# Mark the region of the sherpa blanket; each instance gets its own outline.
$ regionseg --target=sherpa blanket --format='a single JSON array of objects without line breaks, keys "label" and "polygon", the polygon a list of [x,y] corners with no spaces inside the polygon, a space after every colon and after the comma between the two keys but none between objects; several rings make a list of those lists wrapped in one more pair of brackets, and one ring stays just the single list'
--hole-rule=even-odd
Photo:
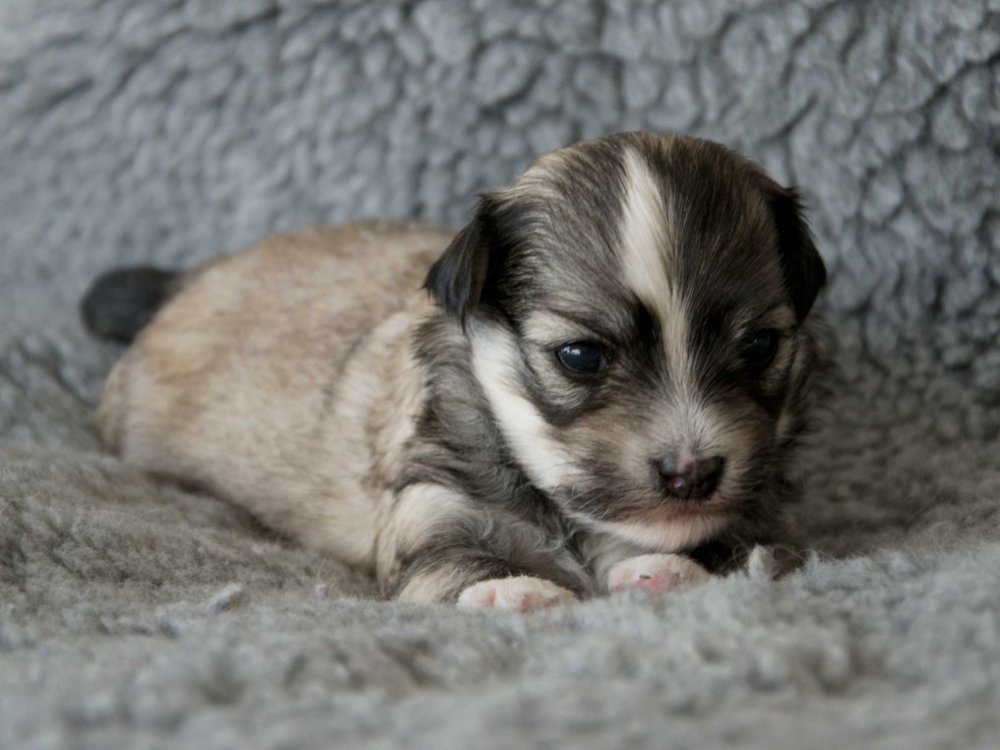
[{"label": "sherpa blanket", "polygon": [[[1000,746],[1000,208],[1000,2],[585,1],[2,0],[0,21],[0,748],[605,747],[903,748]],[[795,510],[816,553],[802,571],[775,583],[766,554],[756,555],[745,572],[657,601],[632,593],[523,617],[379,602],[366,578],[274,536],[222,501],[157,483],[102,452],[89,423],[98,388],[119,350],[86,339],[74,308],[89,279],[111,265],[143,261],[182,266],[244,246],[269,231],[376,215],[462,222],[477,192],[510,180],[537,153],[586,136],[636,128],[680,130],[728,143],[803,190],[832,279],[823,303],[840,364],[824,425],[802,457],[807,499]]]}]

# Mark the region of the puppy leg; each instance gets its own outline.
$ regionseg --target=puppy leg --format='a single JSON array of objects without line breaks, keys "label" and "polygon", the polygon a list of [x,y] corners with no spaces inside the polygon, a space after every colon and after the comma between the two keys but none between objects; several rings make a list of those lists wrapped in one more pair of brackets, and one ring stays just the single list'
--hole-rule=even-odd
[{"label": "puppy leg", "polygon": [[673,590],[693,587],[708,581],[712,576],[706,569],[689,558],[675,554],[648,554],[626,559],[613,566],[608,573],[608,589],[613,592],[634,588],[642,589],[655,596],[661,595]]},{"label": "puppy leg", "polygon": [[438,548],[420,555],[424,559],[416,560],[402,568],[395,580],[390,583],[388,594],[397,600],[421,603],[455,602],[461,609],[498,609],[521,612],[527,612],[573,601],[577,598],[575,594],[551,581],[524,573],[509,563],[474,550],[456,548],[449,553]]},{"label": "puppy leg", "polygon": [[544,540],[540,533],[513,519],[499,519],[486,514],[460,492],[432,483],[410,485],[397,495],[378,541],[379,579],[386,598],[423,603],[455,602],[462,608],[494,608],[524,612],[576,599],[575,594],[553,582],[531,574],[538,570]]}]

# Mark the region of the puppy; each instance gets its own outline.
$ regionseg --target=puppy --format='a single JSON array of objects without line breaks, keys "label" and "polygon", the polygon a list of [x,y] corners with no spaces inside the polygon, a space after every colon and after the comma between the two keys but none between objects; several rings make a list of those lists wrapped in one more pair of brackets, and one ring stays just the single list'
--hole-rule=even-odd
[{"label": "puppy", "polygon": [[659,593],[738,566],[754,544],[787,544],[791,532],[783,505],[797,493],[785,472],[815,397],[819,352],[809,312],[827,276],[793,191],[781,187],[751,163],[716,143],[671,135],[628,133],[579,143],[538,158],[516,182],[483,197],[471,221],[457,235],[423,223],[368,222],[273,237],[246,251],[180,275],[146,268],[116,271],[100,279],[82,303],[85,321],[98,335],[134,341],[107,379],[95,418],[101,438],[125,460],[153,474],[204,488],[248,509],[266,524],[300,542],[373,572],[386,598],[524,611],[633,586]]}]

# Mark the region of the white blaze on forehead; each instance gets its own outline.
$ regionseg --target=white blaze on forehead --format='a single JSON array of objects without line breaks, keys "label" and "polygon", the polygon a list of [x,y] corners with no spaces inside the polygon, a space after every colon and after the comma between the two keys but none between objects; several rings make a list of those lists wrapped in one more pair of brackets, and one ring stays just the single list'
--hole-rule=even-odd
[{"label": "white blaze on forehead", "polygon": [[536,486],[549,491],[568,482],[576,471],[566,451],[550,436],[547,423],[519,385],[516,365],[520,357],[513,334],[491,326],[473,322],[470,326],[470,339],[473,356],[473,367],[477,380],[483,388],[492,411],[514,456]]},{"label": "white blaze on forehead", "polygon": [[676,249],[670,245],[667,222],[667,207],[660,188],[644,157],[631,149],[626,149],[623,157],[625,172],[625,193],[622,211],[621,237],[624,269],[626,281],[639,297],[652,307],[664,294],[671,285],[666,273],[665,257],[669,254],[674,255]]},{"label": "white blaze on forehead", "polygon": [[678,251],[671,212],[663,193],[662,185],[654,176],[646,159],[632,148],[624,151],[625,193],[620,229],[621,257],[625,283],[655,316],[659,325],[666,358],[674,387],[683,392],[688,391],[692,383],[690,355],[688,344],[688,314],[677,278]]}]

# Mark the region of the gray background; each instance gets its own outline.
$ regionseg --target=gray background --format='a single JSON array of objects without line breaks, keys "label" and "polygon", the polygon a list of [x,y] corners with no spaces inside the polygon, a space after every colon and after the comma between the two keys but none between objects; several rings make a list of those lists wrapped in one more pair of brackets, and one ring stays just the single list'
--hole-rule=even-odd
[{"label": "gray background", "polygon": [[[556,746],[758,745],[762,747],[996,745],[1000,670],[1000,474],[997,446],[1000,423],[1000,7],[999,2],[638,2],[329,2],[298,0],[1,0],[0,5],[0,745],[107,747],[194,741],[214,746],[395,745]],[[117,350],[88,340],[76,322],[75,303],[93,275],[123,261],[186,264],[244,246],[269,231],[370,216],[418,216],[460,225],[477,193],[508,181],[536,154],[579,138],[635,128],[677,130],[723,141],[803,190],[832,280],[822,303],[838,353],[837,396],[804,457],[808,501],[796,510],[821,556],[805,573],[777,584],[765,581],[766,559],[753,572],[665,602],[618,597],[528,619],[479,617],[368,601],[369,583],[267,534],[225,504],[153,483],[101,453],[88,424],[92,402]]]}]

